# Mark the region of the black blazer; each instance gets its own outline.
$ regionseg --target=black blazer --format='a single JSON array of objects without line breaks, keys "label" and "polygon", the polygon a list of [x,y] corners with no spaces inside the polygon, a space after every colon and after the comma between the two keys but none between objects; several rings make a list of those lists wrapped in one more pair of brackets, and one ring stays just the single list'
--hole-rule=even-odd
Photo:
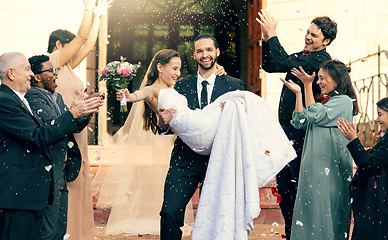
[{"label": "black blazer", "polygon": [[52,171],[50,167],[51,154],[48,148],[49,145],[65,137],[74,132],[78,129],[77,123],[74,119],[72,115],[68,110],[47,126],[38,117],[31,113],[16,94],[6,85],[2,84],[0,87],[0,209],[42,210],[48,201],[50,190],[50,186]]},{"label": "black blazer", "polygon": [[[209,156],[200,155],[191,150],[178,136],[174,145],[172,153],[170,165],[175,165],[180,167],[184,167],[189,165],[192,161],[196,160],[203,161],[201,160],[207,161],[209,158]],[[197,73],[187,78],[179,81],[175,84],[175,88],[177,92],[183,95],[187,98],[189,109],[195,109],[199,108],[199,103],[197,89]],[[223,76],[217,76],[215,81],[214,86],[211,97],[210,102],[212,102],[220,96],[227,92],[232,91],[239,90],[243,90],[243,83],[241,80],[234,78],[230,76],[225,75]]]},{"label": "black blazer", "polygon": [[371,150],[366,151],[358,138],[349,143],[347,146],[354,160],[358,167],[357,171],[350,185],[350,195],[353,200],[352,204],[354,220],[354,227],[352,236],[352,240],[359,239],[361,240],[384,239],[388,238],[388,230],[387,226],[388,214],[388,134],[385,134],[375,146]]},{"label": "black blazer", "polygon": [[[66,181],[75,180],[79,173],[82,161],[78,145],[74,138],[73,133],[67,138],[65,138],[49,146],[52,156],[52,160],[54,179],[54,186],[56,190],[66,188]],[[68,110],[67,106],[64,103],[62,96],[58,92],[56,101],[58,108],[54,105],[52,99],[47,95],[50,94],[34,86],[33,85],[31,89],[24,95],[29,102],[29,103],[33,112],[41,118],[45,124],[50,124],[52,120],[53,120]],[[78,127],[77,132],[81,131],[90,121],[90,117],[85,118],[76,119]],[[66,156],[67,156],[66,166],[64,169]]]}]

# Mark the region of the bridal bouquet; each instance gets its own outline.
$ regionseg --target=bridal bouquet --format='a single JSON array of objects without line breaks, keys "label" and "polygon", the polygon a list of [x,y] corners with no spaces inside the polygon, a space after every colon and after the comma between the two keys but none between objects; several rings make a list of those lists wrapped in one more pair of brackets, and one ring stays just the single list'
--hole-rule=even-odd
[{"label": "bridal bouquet", "polygon": [[[131,64],[125,61],[127,59],[121,56],[119,61],[115,61],[108,63],[106,67],[101,70],[99,78],[99,81],[106,81],[107,85],[115,89],[125,89],[136,74],[141,65],[140,61],[138,64]],[[126,99],[124,94],[124,98],[120,102],[120,112],[127,112],[127,104]]]}]

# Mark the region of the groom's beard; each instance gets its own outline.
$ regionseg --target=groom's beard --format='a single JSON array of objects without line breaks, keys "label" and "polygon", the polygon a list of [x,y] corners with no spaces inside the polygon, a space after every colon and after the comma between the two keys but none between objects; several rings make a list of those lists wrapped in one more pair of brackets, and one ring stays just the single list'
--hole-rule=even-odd
[{"label": "groom's beard", "polygon": [[210,69],[214,66],[217,61],[217,56],[214,60],[212,57],[211,64],[210,63],[209,67],[205,67],[200,61],[198,62],[200,67],[205,70],[209,70]]}]

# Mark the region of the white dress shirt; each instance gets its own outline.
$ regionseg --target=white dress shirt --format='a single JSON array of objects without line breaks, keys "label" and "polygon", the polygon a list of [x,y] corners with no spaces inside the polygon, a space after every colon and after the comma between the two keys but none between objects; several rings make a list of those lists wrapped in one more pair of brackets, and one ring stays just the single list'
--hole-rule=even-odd
[{"label": "white dress shirt", "polygon": [[207,93],[208,100],[207,98],[208,105],[210,102],[211,96],[215,81],[216,77],[216,76],[215,72],[206,79],[204,79],[200,74],[198,70],[197,75],[197,91],[199,103],[200,106],[201,102],[202,81],[206,80],[209,84],[207,86]]},{"label": "white dress shirt", "polygon": [[32,111],[29,104],[27,100],[24,96],[25,95],[23,95],[11,88],[11,90],[15,92],[15,93],[22,101],[24,103],[31,114],[32,116]]}]

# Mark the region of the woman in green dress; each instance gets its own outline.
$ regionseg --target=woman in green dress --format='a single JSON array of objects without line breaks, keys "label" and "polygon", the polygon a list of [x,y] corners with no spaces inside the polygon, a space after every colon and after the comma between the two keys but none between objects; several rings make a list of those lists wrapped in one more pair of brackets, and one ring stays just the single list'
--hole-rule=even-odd
[{"label": "woman in green dress", "polygon": [[305,96],[305,108],[303,104],[302,89],[295,83],[281,79],[286,86],[296,94],[296,105],[292,121],[295,128],[305,129],[306,133],[302,155],[301,169],[298,186],[291,236],[291,240],[327,240],[348,239],[351,211],[349,188],[352,177],[352,161],[351,156],[346,147],[348,141],[337,128],[337,119],[342,118],[352,122],[352,116],[358,113],[356,96],[346,67],[341,61],[331,60],[322,64],[319,70],[317,83],[321,89],[322,102],[315,102],[312,90],[312,83],[316,73],[310,76],[305,73],[302,68],[292,70],[293,75],[297,76],[304,84]]}]

